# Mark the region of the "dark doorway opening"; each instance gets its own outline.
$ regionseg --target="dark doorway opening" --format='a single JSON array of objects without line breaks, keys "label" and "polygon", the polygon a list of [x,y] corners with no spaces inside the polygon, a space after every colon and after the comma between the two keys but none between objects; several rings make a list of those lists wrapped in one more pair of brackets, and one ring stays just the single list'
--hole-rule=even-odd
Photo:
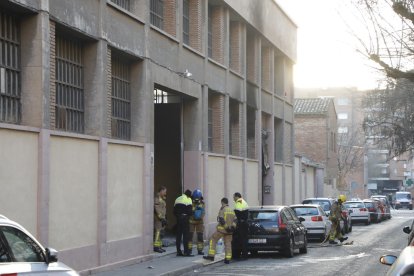
[{"label": "dark doorway opening", "polygon": [[179,94],[171,92],[167,92],[165,88],[155,87],[154,92],[154,155],[155,159],[154,166],[154,189],[156,192],[161,185],[167,187],[167,217],[168,223],[166,231],[171,232],[176,222],[173,213],[174,200],[182,193],[182,121],[182,98]]}]

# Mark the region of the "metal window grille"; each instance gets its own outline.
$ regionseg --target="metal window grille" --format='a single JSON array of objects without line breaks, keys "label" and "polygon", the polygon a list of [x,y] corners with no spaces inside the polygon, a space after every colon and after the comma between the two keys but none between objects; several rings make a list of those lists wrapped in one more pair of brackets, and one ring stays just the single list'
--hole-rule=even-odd
[{"label": "metal window grille", "polygon": [[111,0],[111,2],[112,2],[126,10],[130,11],[130,0]]},{"label": "metal window grille", "polygon": [[112,94],[111,98],[112,116],[111,125],[112,137],[117,138],[128,140],[130,139],[131,127],[131,102],[130,79],[130,64],[126,61],[116,56],[113,56],[112,61]]},{"label": "metal window grille", "polygon": [[150,5],[150,20],[151,24],[161,29],[163,29],[164,21],[163,15],[164,13],[164,0],[151,0]]},{"label": "metal window grille", "polygon": [[21,92],[20,69],[20,31],[19,20],[14,15],[4,12],[0,12],[0,121],[10,123],[19,123],[21,115]]},{"label": "metal window grille", "polygon": [[210,5],[208,8],[208,57],[212,58],[213,56],[213,49],[212,51],[213,46],[213,42],[212,27],[212,15],[213,9]]},{"label": "metal window grille", "polygon": [[56,129],[81,133],[84,132],[84,97],[83,74],[82,44],[78,41],[57,35],[56,38],[56,105],[55,109],[56,123]]},{"label": "metal window grille", "polygon": [[189,12],[190,14],[189,4],[189,0],[183,0],[183,43],[189,45],[189,37],[190,21],[190,17]]}]

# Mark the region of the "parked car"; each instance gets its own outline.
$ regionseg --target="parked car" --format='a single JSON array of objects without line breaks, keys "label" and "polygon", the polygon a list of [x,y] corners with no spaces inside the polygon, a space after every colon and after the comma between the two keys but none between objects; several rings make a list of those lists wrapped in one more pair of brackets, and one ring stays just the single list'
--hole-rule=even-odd
[{"label": "parked car", "polygon": [[410,192],[400,191],[402,192],[396,192],[395,205],[394,203],[395,209],[405,208],[409,208],[407,209],[412,210],[413,208],[412,197]]},{"label": "parked car", "polygon": [[408,237],[408,241],[407,245],[412,246],[414,246],[414,219],[412,223],[410,228],[410,226],[404,226],[403,231],[405,233],[409,235]]},{"label": "parked car", "polygon": [[414,275],[414,247],[412,246],[408,246],[403,249],[403,250],[398,257],[393,255],[384,255],[380,257],[380,263],[392,266],[389,270],[386,275],[389,276],[393,276]]},{"label": "parked car", "polygon": [[[335,201],[335,199],[329,198],[307,198],[302,201],[302,204],[316,204],[321,206],[325,213],[329,216],[330,214],[330,210],[332,205]],[[348,225],[342,220],[340,220],[340,228],[342,233],[345,233],[350,232],[349,229],[350,228],[346,229],[346,228]],[[350,230],[352,231],[352,223],[351,226]]]},{"label": "parked car", "polygon": [[371,223],[370,214],[363,201],[348,201],[343,204],[350,210],[352,210],[351,215],[352,223],[357,222],[365,222],[366,225],[369,225]]},{"label": "parked car", "polygon": [[50,248],[45,248],[24,228],[20,224],[0,215],[0,275],[19,275],[23,274],[38,275],[78,275],[76,272],[64,264],[58,261],[57,256],[57,251]]},{"label": "parked car", "polygon": [[390,219],[391,217],[391,206],[390,201],[389,201],[387,196],[383,195],[374,195],[370,197],[372,198],[370,199],[379,199],[383,203],[385,210],[384,209],[386,219]]},{"label": "parked car", "polygon": [[377,202],[379,210],[379,212],[381,215],[381,221],[386,220],[387,218],[387,216],[386,212],[387,208],[386,209],[385,203],[383,199],[379,199],[377,198],[375,199],[371,199]]},{"label": "parked car", "polygon": [[247,247],[251,254],[257,254],[258,251],[279,251],[283,253],[288,257],[293,257],[295,249],[299,249],[299,253],[307,253],[307,246],[306,229],[302,223],[303,219],[299,219],[294,211],[290,208],[286,206],[262,206],[260,207],[249,207],[249,213],[248,222],[249,226],[248,233],[248,243]]},{"label": "parked car", "polygon": [[373,222],[380,223],[383,218],[383,212],[380,207],[380,203],[381,204],[379,200],[367,199],[363,200],[364,203],[369,212],[371,221]]},{"label": "parked car", "polygon": [[300,218],[304,218],[304,221],[301,223],[305,226],[307,233],[307,239],[317,239],[323,241],[329,233],[332,223],[328,218],[326,214],[320,206],[315,204],[299,204],[289,206],[295,211],[296,215]]}]

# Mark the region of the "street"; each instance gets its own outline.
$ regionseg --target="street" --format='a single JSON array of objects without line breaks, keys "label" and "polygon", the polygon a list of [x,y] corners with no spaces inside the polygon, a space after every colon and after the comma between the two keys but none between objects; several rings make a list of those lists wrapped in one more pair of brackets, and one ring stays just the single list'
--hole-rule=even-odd
[{"label": "street", "polygon": [[233,262],[229,265],[219,265],[211,266],[185,274],[186,276],[193,275],[236,275],[240,276],[267,275],[369,275],[385,275],[389,267],[379,263],[379,259],[381,255],[386,254],[398,255],[407,244],[407,236],[402,230],[403,226],[410,225],[414,215],[414,211],[404,210],[392,210],[392,220],[384,221],[378,224],[372,224],[368,226],[361,224],[357,224],[353,226],[353,231],[347,235],[349,238],[347,242],[353,241],[352,245],[320,247],[318,242],[308,242],[308,253],[304,255],[296,253],[294,257],[290,259],[276,253],[268,254],[259,254],[258,256],[242,262]]}]

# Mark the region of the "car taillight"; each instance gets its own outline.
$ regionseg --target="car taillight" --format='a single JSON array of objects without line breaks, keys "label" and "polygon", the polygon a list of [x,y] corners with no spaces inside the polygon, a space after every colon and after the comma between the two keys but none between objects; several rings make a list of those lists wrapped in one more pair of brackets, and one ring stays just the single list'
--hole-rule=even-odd
[{"label": "car taillight", "polygon": [[312,216],[311,219],[313,221],[323,221],[323,220],[322,216]]},{"label": "car taillight", "polygon": [[280,231],[285,230],[286,230],[287,226],[288,225],[284,224],[281,218],[281,217],[280,215],[278,219],[279,229]]},{"label": "car taillight", "polygon": [[365,208],[361,208],[358,210],[363,211],[367,211],[367,209]]}]

